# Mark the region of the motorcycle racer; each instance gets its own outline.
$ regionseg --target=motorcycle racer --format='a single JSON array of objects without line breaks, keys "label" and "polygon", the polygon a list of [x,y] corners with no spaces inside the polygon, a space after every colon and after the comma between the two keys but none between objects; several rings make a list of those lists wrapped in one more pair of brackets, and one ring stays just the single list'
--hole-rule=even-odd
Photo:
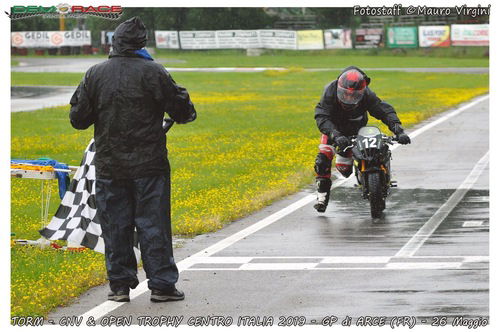
[{"label": "motorcycle racer", "polygon": [[351,150],[347,148],[350,143],[348,136],[356,135],[359,129],[368,123],[368,113],[375,118],[382,121],[397,137],[400,144],[407,144],[411,143],[409,136],[405,133],[400,120],[392,106],[379,98],[368,86],[371,80],[359,67],[351,66],[344,69],[340,74],[337,79],[326,85],[320,101],[315,108],[315,118],[318,128],[322,134],[318,154],[315,161],[316,182],[317,190],[317,202],[313,207],[319,212],[324,212],[328,204],[332,182],[331,177],[332,158],[336,155],[336,168],[346,178],[352,174],[353,163]]}]

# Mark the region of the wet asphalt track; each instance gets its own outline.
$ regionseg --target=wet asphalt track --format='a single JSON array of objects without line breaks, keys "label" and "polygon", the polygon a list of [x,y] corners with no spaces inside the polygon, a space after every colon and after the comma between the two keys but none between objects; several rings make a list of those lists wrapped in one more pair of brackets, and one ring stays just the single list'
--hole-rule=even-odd
[{"label": "wet asphalt track", "polygon": [[[98,63],[105,61],[106,57],[92,58],[68,58],[60,57],[56,58],[16,57],[20,65],[11,67],[11,71],[16,72],[60,72],[83,73],[87,71],[89,67]],[[250,72],[261,71],[269,69],[280,70],[285,70],[286,68],[228,68],[177,68],[170,65],[186,62],[178,59],[157,58],[157,61],[167,67],[169,71],[174,72],[180,71],[203,72],[232,72],[236,71],[243,72]],[[489,67],[448,67],[446,68],[364,68],[364,70],[369,71],[379,70],[390,71],[425,72],[443,72],[466,73],[489,73]],[[341,70],[345,68],[307,68],[306,71]]]},{"label": "wet asphalt track", "polygon": [[449,326],[454,317],[485,318],[489,317],[489,189],[488,166],[478,176],[464,196],[414,254],[401,254],[402,249],[425,223],[442,207],[488,150],[488,99],[416,137],[410,146],[401,146],[393,152],[393,173],[399,184],[389,197],[385,218],[375,223],[371,219],[367,202],[362,200],[352,178],[334,190],[326,214],[317,214],[312,207],[312,202],[267,226],[218,251],[210,249],[194,263],[184,264],[184,259],[250,226],[311,193],[312,188],[274,204],[213,234],[202,235],[185,241],[183,246],[175,250],[175,256],[182,270],[178,285],[186,294],[186,301],[156,304],[149,301],[149,291],[112,311],[101,310],[107,291],[107,286],[94,288],[81,297],[71,306],[58,309],[49,315],[49,320],[57,324],[61,317],[73,315],[95,315],[132,317],[135,325],[139,316],[183,316],[182,324],[187,324],[190,317],[215,316],[232,317],[234,327],[240,316],[274,317],[274,325],[280,322],[279,316],[298,316],[309,324],[318,324],[331,315],[342,319],[349,314],[355,320],[362,316],[399,316],[415,317],[415,323],[429,325],[435,316],[445,316]]},{"label": "wet asphalt track", "polygon": [[37,110],[42,108],[59,106],[64,105],[69,105],[71,97],[76,89],[76,86],[13,86],[11,89],[11,112],[24,112]]}]

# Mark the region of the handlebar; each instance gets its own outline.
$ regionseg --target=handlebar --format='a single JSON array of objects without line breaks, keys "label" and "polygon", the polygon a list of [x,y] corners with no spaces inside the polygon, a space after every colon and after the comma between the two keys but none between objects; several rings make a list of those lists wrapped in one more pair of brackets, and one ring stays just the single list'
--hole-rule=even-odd
[{"label": "handlebar", "polygon": [[[382,135],[382,137],[383,141],[389,144],[391,144],[394,142],[398,142],[398,137],[396,136],[390,136]],[[353,143],[356,141],[357,137],[357,135],[352,135],[354,136],[349,136],[348,139]]]},{"label": "handlebar", "polygon": [[[384,143],[386,143],[390,145],[393,145],[394,143],[399,141],[397,136],[390,136],[382,135],[382,139]],[[354,136],[349,136],[348,138],[351,142],[351,144],[344,149],[343,152],[346,152],[348,149],[353,148],[357,138],[357,135],[352,135]]]},{"label": "handlebar", "polygon": [[395,142],[399,142],[399,140],[397,136],[385,136],[384,134],[383,138],[387,143],[392,145],[394,141]]}]

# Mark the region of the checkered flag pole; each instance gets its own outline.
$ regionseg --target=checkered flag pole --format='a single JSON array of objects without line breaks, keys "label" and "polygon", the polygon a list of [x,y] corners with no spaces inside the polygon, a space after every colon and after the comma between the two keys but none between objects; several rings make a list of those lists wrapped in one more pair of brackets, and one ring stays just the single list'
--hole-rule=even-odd
[{"label": "checkered flag pole", "polygon": [[[92,139],[86,149],[82,161],[73,178],[55,214],[48,225],[38,232],[44,237],[50,240],[66,240],[71,243],[86,247],[98,252],[104,253],[104,242],[100,223],[96,215],[95,181],[96,177],[94,161],[95,151],[95,146],[94,139]],[[139,261],[140,253],[138,247],[136,240],[135,250],[137,261]],[[137,239],[137,232],[133,238]]]}]

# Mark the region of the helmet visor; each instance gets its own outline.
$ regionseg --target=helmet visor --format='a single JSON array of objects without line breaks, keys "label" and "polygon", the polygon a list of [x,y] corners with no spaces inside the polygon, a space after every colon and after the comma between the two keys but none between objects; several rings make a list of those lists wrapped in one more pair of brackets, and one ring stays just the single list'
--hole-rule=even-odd
[{"label": "helmet visor", "polygon": [[338,86],[337,89],[337,96],[340,101],[345,104],[350,105],[355,105],[359,103],[363,97],[365,89],[357,90],[353,89],[345,88]]}]

